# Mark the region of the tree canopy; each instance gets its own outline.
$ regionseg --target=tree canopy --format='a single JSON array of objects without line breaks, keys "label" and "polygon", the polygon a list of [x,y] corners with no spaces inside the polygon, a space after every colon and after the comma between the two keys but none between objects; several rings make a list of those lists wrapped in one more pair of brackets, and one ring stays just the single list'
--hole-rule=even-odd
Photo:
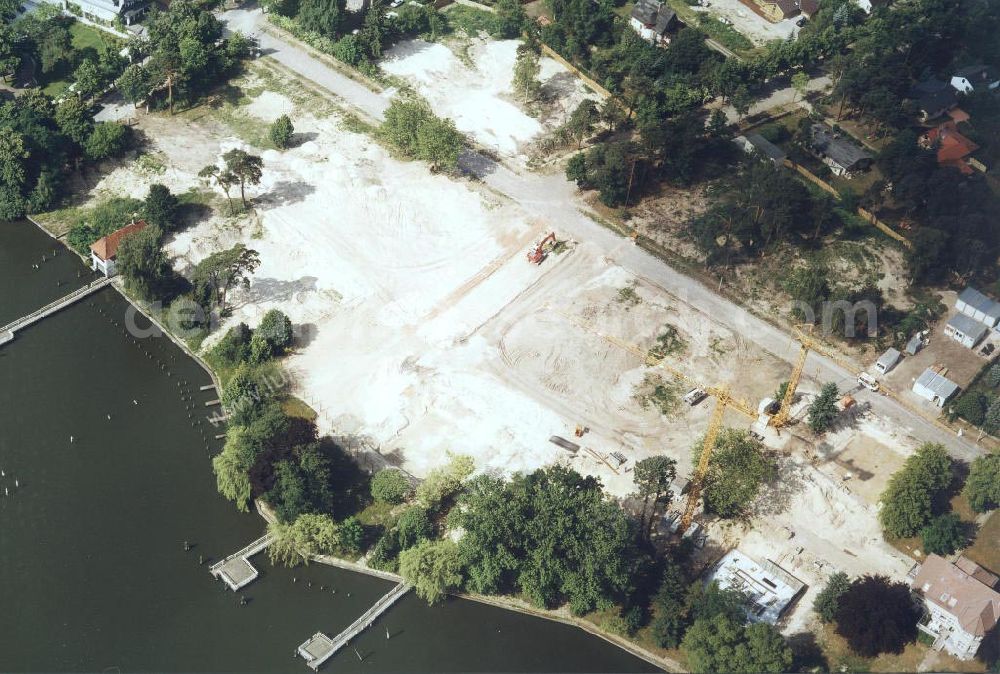
[{"label": "tree canopy", "polygon": [[849,587],[838,599],[836,614],[836,632],[845,638],[853,651],[864,657],[874,657],[881,653],[900,653],[906,645],[916,638],[917,630],[916,625],[921,613],[912,600],[909,586],[904,582],[893,582],[887,576],[865,575],[854,580]]},{"label": "tree canopy", "polygon": [[879,513],[879,519],[886,534],[898,538],[916,535],[930,520],[934,513],[935,499],[952,483],[952,461],[941,444],[925,443],[908,459],[900,470],[893,475],[881,497],[882,507]]},{"label": "tree canopy", "polygon": [[792,662],[792,653],[781,634],[771,625],[764,623],[746,624],[721,613],[712,618],[696,620],[687,632],[682,643],[692,672],[699,673],[729,672],[750,674],[762,672],[789,672]]},{"label": "tree canopy", "polygon": [[510,480],[484,475],[474,478],[459,499],[459,507],[452,511],[453,525],[465,530],[459,545],[467,571],[467,588],[480,593],[521,592],[538,606],[551,607],[568,600],[573,613],[581,614],[600,606],[605,607],[627,587],[629,580],[630,560],[634,559],[632,532],[621,508],[604,493],[600,481],[556,465],[527,475],[516,474]]},{"label": "tree canopy", "polygon": [[[773,479],[776,471],[773,460],[766,455],[762,443],[744,431],[730,428],[722,428],[717,436],[714,449],[710,458],[708,470],[703,480],[703,497],[706,511],[725,518],[739,517],[745,514],[758,496],[763,485]],[[698,462],[705,441],[700,438],[694,449],[694,464]]]},{"label": "tree canopy", "polygon": [[963,494],[974,512],[983,513],[1000,506],[1000,454],[991,454],[986,456],[975,459],[972,464],[963,489]]},{"label": "tree canopy", "polygon": [[399,557],[399,572],[408,583],[412,584],[417,595],[431,604],[438,602],[450,591],[458,588],[462,581],[462,564],[457,544],[449,540],[430,541],[426,540],[401,553]]}]

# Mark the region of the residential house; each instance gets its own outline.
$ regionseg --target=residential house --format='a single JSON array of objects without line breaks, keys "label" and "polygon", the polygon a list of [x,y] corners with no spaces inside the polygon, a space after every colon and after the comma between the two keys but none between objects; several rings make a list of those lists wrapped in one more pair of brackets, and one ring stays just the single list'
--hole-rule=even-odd
[{"label": "residential house", "polygon": [[970,156],[979,149],[978,145],[960,133],[954,120],[950,120],[926,132],[918,141],[922,148],[936,150],[938,164],[942,166],[952,166],[967,175],[972,173],[975,168],[981,167],[985,169],[984,165]]},{"label": "residential house", "polygon": [[959,313],[951,318],[946,324],[944,330],[944,335],[951,338],[969,348],[972,349],[981,341],[988,331],[988,328],[982,323],[965,314]]},{"label": "residential house", "polygon": [[731,550],[711,568],[705,583],[716,582],[721,589],[733,589],[742,593],[747,601],[746,610],[749,620],[756,622],[776,623],[784,611],[804,592],[807,585],[770,560],[758,562],[738,550]]},{"label": "residential house", "polygon": [[754,0],[754,3],[758,8],[765,18],[772,22],[776,23],[796,15],[801,11],[796,0]]},{"label": "residential house", "polygon": [[91,246],[92,269],[101,272],[107,277],[113,276],[117,273],[116,264],[116,256],[122,240],[127,236],[142,230],[147,226],[146,221],[138,220],[94,242]]},{"label": "residential house", "polygon": [[873,156],[855,143],[852,139],[841,132],[836,131],[821,123],[816,123],[811,126],[810,150],[828,166],[835,175],[850,178],[854,174],[867,169],[873,163]]},{"label": "residential house", "polygon": [[932,77],[918,83],[909,91],[908,98],[916,101],[920,114],[921,121],[926,121],[940,117],[946,114],[958,104],[955,90],[946,82]]},{"label": "residential house", "polygon": [[783,165],[787,155],[783,150],[772,143],[759,134],[752,133],[745,136],[741,135],[736,137],[734,141],[739,146],[748,154],[756,154],[763,159],[766,159],[779,166]]},{"label": "residential house", "polygon": [[670,43],[669,32],[676,27],[678,22],[676,13],[662,2],[658,0],[638,0],[632,10],[629,21],[629,26],[645,40],[657,46],[666,46]]},{"label": "residential house", "polygon": [[1000,85],[1000,74],[992,67],[980,64],[963,68],[954,73],[950,81],[952,87],[960,93],[969,94],[975,91],[996,90]]},{"label": "residential house", "polygon": [[879,357],[875,363],[875,369],[882,374],[886,374],[898,364],[902,357],[902,355],[897,349],[890,347]]},{"label": "residential house", "polygon": [[956,299],[955,308],[964,315],[969,316],[991,328],[997,329],[1000,322],[1000,303],[993,300],[971,286],[964,289]]},{"label": "residential house", "polygon": [[918,629],[933,639],[932,647],[937,650],[944,650],[963,661],[974,658],[984,638],[995,626],[1000,618],[1000,594],[996,590],[998,577],[961,555],[954,564],[935,554],[930,554],[913,575],[911,586],[923,599],[925,614],[918,624]]},{"label": "residential house", "polygon": [[959,391],[959,386],[932,368],[927,368],[914,382],[912,389],[917,395],[943,408],[947,401]]},{"label": "residential house", "polygon": [[44,2],[60,7],[64,12],[85,18],[96,23],[110,26],[120,21],[123,25],[130,25],[138,20],[147,9],[147,0],[36,0],[36,2]]}]

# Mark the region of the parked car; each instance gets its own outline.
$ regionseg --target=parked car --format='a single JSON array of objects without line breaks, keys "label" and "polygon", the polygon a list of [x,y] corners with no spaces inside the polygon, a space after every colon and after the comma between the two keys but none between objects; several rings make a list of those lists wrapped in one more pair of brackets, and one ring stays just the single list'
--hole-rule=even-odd
[{"label": "parked car", "polygon": [[858,375],[857,381],[859,385],[872,391],[875,392],[879,391],[880,386],[878,381],[872,375],[867,372],[863,372]]}]

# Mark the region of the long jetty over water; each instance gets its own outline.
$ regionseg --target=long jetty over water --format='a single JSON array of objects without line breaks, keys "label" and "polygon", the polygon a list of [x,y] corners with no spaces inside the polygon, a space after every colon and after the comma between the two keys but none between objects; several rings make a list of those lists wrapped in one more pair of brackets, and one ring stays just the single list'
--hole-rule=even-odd
[{"label": "long jetty over water", "polygon": [[322,632],[318,632],[299,646],[296,652],[305,660],[307,665],[315,671],[358,635],[371,625],[398,600],[410,590],[411,586],[405,583],[399,583],[335,638],[330,638]]},{"label": "long jetty over water", "polygon": [[0,345],[13,341],[15,332],[25,328],[77,302],[108,285],[113,281],[109,278],[104,278],[77,289],[65,296],[43,307],[0,328]]}]

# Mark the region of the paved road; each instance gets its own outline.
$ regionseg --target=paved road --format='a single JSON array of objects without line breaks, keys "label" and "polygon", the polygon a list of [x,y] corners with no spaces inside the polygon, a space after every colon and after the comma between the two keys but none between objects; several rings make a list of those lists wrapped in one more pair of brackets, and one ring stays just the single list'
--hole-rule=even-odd
[{"label": "paved road", "polygon": [[[792,364],[798,357],[798,344],[793,338],[769,323],[756,317],[698,281],[677,271],[633,243],[602,226],[581,212],[581,201],[574,186],[561,175],[521,174],[470,150],[462,155],[460,164],[463,169],[481,179],[486,185],[516,202],[532,215],[542,218],[554,228],[578,241],[594,243],[618,264],[702,311],[711,320],[722,323],[777,357]],[[264,18],[259,10],[233,10],[222,15],[230,28],[255,35],[268,56],[326,89],[350,106],[376,121],[381,120],[392,92],[377,93],[341,74],[307,52],[260,30]],[[911,435],[921,441],[941,442],[954,457],[968,461],[986,452],[967,438],[960,438],[886,396],[863,390],[854,396],[861,403],[869,403],[876,414],[894,423],[900,433]],[[835,381],[842,390],[852,389],[856,383],[854,375],[833,361],[814,352],[809,355],[804,374],[822,382]]]},{"label": "paved road", "polygon": [[[756,102],[751,106],[747,114],[748,117],[799,101],[800,105],[805,105],[811,109],[808,103],[803,103],[797,91],[790,87],[774,91],[766,98]],[[813,92],[825,90],[832,86],[832,81],[826,74],[808,81],[807,92]],[[727,105],[723,109],[729,123],[736,123],[739,119],[739,115],[731,105]]]}]

